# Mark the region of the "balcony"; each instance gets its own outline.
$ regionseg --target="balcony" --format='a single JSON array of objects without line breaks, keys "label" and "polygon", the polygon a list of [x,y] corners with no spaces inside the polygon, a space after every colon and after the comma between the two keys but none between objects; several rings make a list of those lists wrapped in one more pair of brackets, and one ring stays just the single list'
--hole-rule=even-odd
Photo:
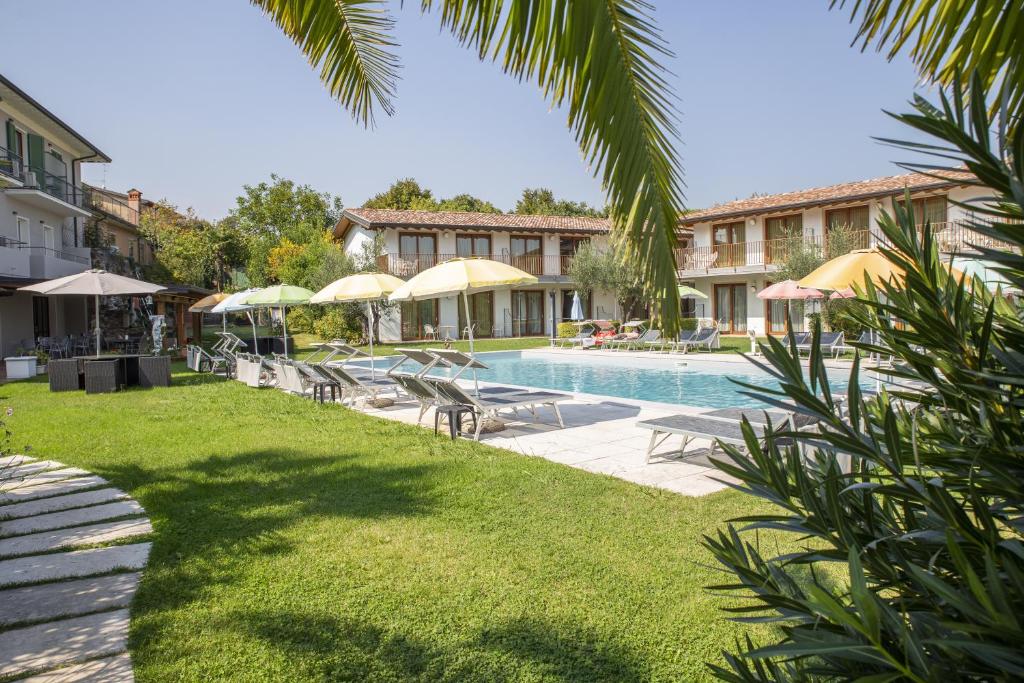
[{"label": "balcony", "polygon": [[0,235],[0,275],[7,277],[21,277],[26,278],[31,277],[30,253],[23,249],[26,243]]},{"label": "balcony", "polygon": [[[679,277],[683,278],[705,275],[740,273],[769,272],[775,270],[788,259],[793,249],[799,246],[820,250],[827,250],[820,236],[803,238],[785,238],[703,246],[677,250],[675,254]],[[854,249],[866,248],[870,245],[871,235],[868,230],[852,232]]]},{"label": "balcony", "polygon": [[65,177],[21,166],[20,178],[21,184],[9,187],[6,191],[9,196],[33,207],[54,213],[67,218],[86,218],[91,215],[85,207],[84,192],[81,188],[67,182]]},{"label": "balcony", "polygon": [[95,189],[83,188],[86,207],[98,210],[132,225],[139,225],[139,211],[120,200]]},{"label": "balcony", "polygon": [[[477,256],[513,266],[540,278],[545,278],[550,281],[558,281],[567,278],[568,269],[573,257],[557,255],[529,255],[491,254]],[[378,268],[382,272],[406,279],[434,266],[456,257],[455,254],[392,254],[381,255],[378,259]]]},{"label": "balcony", "polygon": [[3,147],[0,147],[0,187],[22,187],[24,183],[23,174],[23,163],[21,157],[15,153]]},{"label": "balcony", "polygon": [[997,240],[971,229],[968,222],[963,220],[932,224],[932,231],[941,252],[951,254],[968,254],[977,253],[978,247],[996,250],[1013,251],[1014,245]]}]

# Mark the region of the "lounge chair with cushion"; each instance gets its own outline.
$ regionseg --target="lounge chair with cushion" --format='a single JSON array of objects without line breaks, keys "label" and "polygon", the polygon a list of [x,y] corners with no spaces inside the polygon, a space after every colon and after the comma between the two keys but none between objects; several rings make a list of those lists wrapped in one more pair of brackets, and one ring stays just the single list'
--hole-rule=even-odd
[{"label": "lounge chair with cushion", "polygon": [[683,353],[688,353],[691,348],[697,349],[703,348],[709,351],[720,348],[720,336],[718,328],[705,328],[696,332],[693,336],[686,340],[677,342],[676,348]]},{"label": "lounge chair with cushion", "polygon": [[[822,332],[818,341],[818,345],[819,351],[827,357],[833,356],[835,347],[840,346],[844,346],[844,332]],[[814,346],[814,342],[812,333],[808,335],[803,343],[797,343],[798,355],[806,352],[809,356]]]},{"label": "lounge chair with cushion", "polygon": [[768,434],[767,420],[771,419],[773,431],[789,431],[809,427],[812,421],[806,416],[776,410],[738,409],[724,409],[698,415],[674,415],[637,422],[638,427],[652,431],[646,454],[646,462],[650,462],[655,450],[671,436],[681,436],[682,441],[677,453],[684,454],[687,445],[694,439],[706,439],[711,441],[710,456],[716,449],[719,442],[741,446],[745,443],[741,427],[742,419],[746,417],[759,439],[763,440]]},{"label": "lounge chair with cushion", "polygon": [[559,348],[564,348],[568,345],[569,348],[574,348],[578,346],[585,349],[589,346],[593,346],[595,342],[594,335],[597,328],[590,324],[582,325],[575,337],[552,339],[551,343],[553,348],[557,343]]},{"label": "lounge chair with cushion", "polygon": [[516,412],[520,409],[526,409],[536,417],[536,406],[549,406],[555,414],[559,427],[565,427],[557,404],[561,401],[572,399],[571,395],[553,392],[521,392],[513,391],[496,395],[475,395],[473,391],[467,390],[450,380],[427,376],[422,379],[431,386],[440,400],[447,404],[465,405],[473,409],[477,416],[477,427],[473,439],[478,441],[484,424],[483,417],[488,416],[496,418],[501,411],[510,410]]},{"label": "lounge chair with cushion", "polygon": [[352,373],[349,368],[339,365],[319,365],[317,366],[324,376],[330,377],[337,382],[341,392],[341,399],[344,404],[347,394],[350,406],[354,406],[357,400],[361,396],[368,400],[376,400],[381,393],[393,391],[397,400],[400,396],[401,386],[394,379],[383,374],[378,379],[372,379],[368,376],[362,376]]},{"label": "lounge chair with cushion", "polygon": [[610,340],[608,348],[631,350],[637,348],[643,348],[649,342],[653,342],[660,339],[660,331],[652,329],[648,329],[638,335],[618,340]]}]

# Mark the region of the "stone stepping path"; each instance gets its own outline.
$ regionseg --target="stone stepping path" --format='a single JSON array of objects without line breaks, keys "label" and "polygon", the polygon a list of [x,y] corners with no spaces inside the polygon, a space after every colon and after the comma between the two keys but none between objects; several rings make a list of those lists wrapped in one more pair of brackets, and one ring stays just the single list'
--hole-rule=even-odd
[{"label": "stone stepping path", "polygon": [[61,683],[88,681],[120,682],[134,680],[127,644],[130,605],[152,546],[141,538],[153,532],[143,507],[100,477],[60,463],[17,456],[0,457],[0,680],[17,678],[20,683]]}]

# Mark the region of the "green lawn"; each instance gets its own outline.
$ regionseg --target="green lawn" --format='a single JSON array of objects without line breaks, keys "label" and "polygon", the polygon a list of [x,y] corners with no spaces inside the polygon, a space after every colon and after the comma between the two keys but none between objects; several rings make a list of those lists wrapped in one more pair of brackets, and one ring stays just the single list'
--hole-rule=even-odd
[{"label": "green lawn", "polygon": [[42,380],[0,386],[0,406],[13,406],[14,443],[30,443],[34,454],[90,469],[125,489],[144,505],[154,525],[152,556],[132,611],[131,646],[139,680],[386,681],[686,681],[707,679],[706,665],[741,632],[717,609],[724,603],[702,587],[722,580],[698,542],[728,517],[752,511],[751,501],[733,491],[692,499],[466,441],[450,442],[425,430],[282,394],[185,372],[177,364],[173,387],[108,395],[50,394]]}]

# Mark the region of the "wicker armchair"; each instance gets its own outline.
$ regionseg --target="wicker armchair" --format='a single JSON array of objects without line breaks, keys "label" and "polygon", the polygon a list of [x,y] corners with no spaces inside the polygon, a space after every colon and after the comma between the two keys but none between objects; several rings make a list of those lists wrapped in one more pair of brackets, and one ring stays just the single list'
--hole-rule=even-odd
[{"label": "wicker armchair", "polygon": [[68,391],[75,391],[82,388],[80,379],[79,368],[79,362],[75,359],[51,359],[47,365],[48,370],[49,388],[51,392]]},{"label": "wicker armchair", "polygon": [[140,386],[145,387],[165,387],[170,386],[171,380],[170,374],[171,360],[169,356],[144,356],[139,359],[139,374]]},{"label": "wicker armchair", "polygon": [[120,362],[116,360],[102,361],[93,361],[84,362],[85,388],[85,394],[117,392],[123,382],[120,381]]}]

